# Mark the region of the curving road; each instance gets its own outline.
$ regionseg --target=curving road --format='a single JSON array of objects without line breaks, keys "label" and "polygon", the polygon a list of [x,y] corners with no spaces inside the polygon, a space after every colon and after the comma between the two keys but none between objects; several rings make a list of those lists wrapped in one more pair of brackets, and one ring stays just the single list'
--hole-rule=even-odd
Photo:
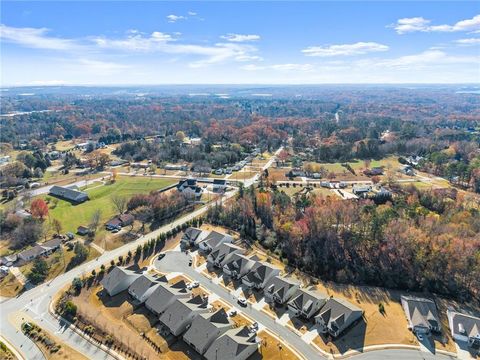
[{"label": "curving road", "polygon": [[[24,359],[33,360],[41,360],[45,358],[35,344],[19,331],[19,325],[26,314],[42,327],[53,334],[74,349],[91,359],[100,360],[110,360],[114,357],[89,342],[52,316],[48,311],[52,298],[75,278],[89,273],[102,264],[107,264],[130,251],[134,251],[136,247],[163,233],[187,222],[203,214],[214,204],[207,205],[168,224],[130,243],[111,251],[105,252],[97,259],[81,265],[57,277],[48,283],[43,284],[31,289],[16,297],[4,300],[0,304],[0,333],[5,340],[17,350]],[[317,350],[302,340],[299,336],[277,323],[267,315],[254,309],[248,307],[241,310],[270,329],[293,347],[306,359],[320,359],[324,358]],[[235,300],[225,289],[211,282],[206,278],[188,266],[187,261],[187,255],[179,253],[172,253],[159,262],[154,263],[160,270],[182,272],[201,283],[204,287],[223,298],[227,303],[234,304]],[[410,359],[448,359],[449,357],[441,355],[433,355],[413,350],[382,350],[354,356],[355,358],[372,360],[389,359],[405,360]],[[258,173],[252,179],[248,179],[245,183],[246,188],[258,180]],[[232,191],[224,195],[225,200],[234,196],[237,191]],[[262,169],[268,168],[275,160],[274,155]],[[275,154],[281,152],[281,147]],[[46,187],[38,190],[45,191]]]},{"label": "curving road", "polygon": [[[234,307],[238,307],[235,297],[228,290],[212,281],[198,272],[188,264],[191,259],[191,256],[179,251],[170,251],[160,260],[156,259],[153,266],[161,272],[179,272],[183,273],[192,279],[199,282],[208,291],[217,295],[225,302]],[[249,305],[246,307],[238,308],[245,314],[273,332],[281,339],[291,346],[305,359],[326,359],[331,357],[327,357],[319,352],[316,348],[302,340],[301,337],[286,327],[278,323],[265,313],[253,308]],[[417,350],[389,349],[366,352],[362,354],[352,356],[352,358],[364,360],[381,360],[385,359],[406,360],[411,360],[452,359],[452,357],[440,354],[433,354],[422,352]]]}]

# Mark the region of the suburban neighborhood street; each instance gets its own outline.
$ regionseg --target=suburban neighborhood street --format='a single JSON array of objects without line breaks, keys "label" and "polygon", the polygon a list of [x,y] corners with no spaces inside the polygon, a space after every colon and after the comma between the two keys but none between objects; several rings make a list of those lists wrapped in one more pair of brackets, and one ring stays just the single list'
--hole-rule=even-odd
[{"label": "suburban neighborhood street", "polygon": [[[49,309],[52,300],[59,291],[70,284],[74,278],[84,276],[102,264],[107,264],[130,251],[134,251],[136,247],[156,237],[205,213],[215,203],[210,203],[132,242],[111,251],[106,251],[96,259],[81,265],[59,276],[47,283],[42,284],[23,293],[17,297],[4,300],[0,305],[0,331],[2,335],[25,359],[40,360],[45,358],[38,347],[19,330],[20,318],[26,315],[31,318],[40,326],[54,335],[77,351],[92,359],[114,359],[114,357],[88,341],[50,314]],[[168,252],[162,260],[154,262],[154,266],[161,272],[181,272],[195,280],[211,292],[219,296],[224,301],[232,306],[236,306],[236,297],[221,286],[213,282],[188,265],[191,256],[177,251]],[[315,348],[306,342],[302,338],[261,311],[254,309],[250,304],[246,307],[239,309],[244,313],[271,331],[295,350],[303,359],[321,359],[326,357]],[[417,350],[381,350],[358,355],[358,359],[370,359],[374,360],[387,359],[447,359],[449,356],[428,354]],[[243,184],[248,187],[259,180],[259,173]],[[222,202],[236,195],[237,190],[231,190],[223,196]],[[275,155],[261,168],[265,170],[275,162]],[[282,150],[282,146],[275,152],[276,156]],[[43,191],[47,188],[43,188],[36,191]]]}]

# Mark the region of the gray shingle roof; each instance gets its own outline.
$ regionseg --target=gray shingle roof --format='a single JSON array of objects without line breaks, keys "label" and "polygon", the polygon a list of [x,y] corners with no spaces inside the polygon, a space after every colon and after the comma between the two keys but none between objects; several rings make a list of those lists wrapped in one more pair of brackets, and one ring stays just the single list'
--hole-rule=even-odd
[{"label": "gray shingle roof", "polygon": [[320,302],[325,302],[329,295],[317,291],[304,289],[298,289],[297,291],[288,304],[305,313],[309,313],[316,304]]},{"label": "gray shingle roof", "polygon": [[450,326],[453,333],[457,335],[466,336],[470,338],[480,338],[480,318],[474,316],[453,311],[448,310],[448,313],[450,322]]},{"label": "gray shingle roof", "polygon": [[222,334],[232,327],[233,325],[223,307],[214,313],[201,314],[194,319],[190,327],[184,335],[183,337],[186,342],[194,346],[196,350],[200,352],[203,355],[209,345]]},{"label": "gray shingle roof", "polygon": [[334,331],[338,331],[340,332],[347,327],[354,321],[358,318],[363,314],[364,311],[347,301],[339,298],[329,298],[318,314],[315,318],[321,317],[323,323]]},{"label": "gray shingle roof", "polygon": [[160,283],[159,285],[153,292],[146,301],[146,306],[150,309],[158,314],[166,310],[171,301],[175,297],[188,297],[187,285],[184,280],[182,280],[170,286],[167,284]]},{"label": "gray shingle roof", "polygon": [[230,330],[213,342],[204,355],[207,360],[226,360],[238,358],[244,352],[248,354],[257,349],[258,345],[255,341],[255,333],[250,333],[246,326],[242,328]]},{"label": "gray shingle roof", "polygon": [[67,200],[75,202],[79,202],[86,201],[88,198],[88,194],[85,192],[79,191],[72,188],[57,186],[55,185],[50,188],[49,193],[51,195],[53,195],[64,199]]},{"label": "gray shingle roof", "polygon": [[202,230],[197,228],[191,227],[190,227],[186,229],[183,235],[181,240],[184,241],[191,243],[195,242],[202,232]]},{"label": "gray shingle roof", "polygon": [[140,274],[128,269],[121,267],[116,266],[102,279],[100,283],[109,294],[113,292],[115,293],[119,286],[121,286],[121,291],[125,290],[136,278],[140,276]]},{"label": "gray shingle roof", "polygon": [[270,274],[278,270],[278,269],[270,264],[265,262],[257,261],[253,266],[252,268],[245,276],[249,281],[257,284],[261,284],[266,279],[270,276]]},{"label": "gray shingle roof", "polygon": [[293,287],[299,287],[300,283],[294,280],[279,276],[276,276],[272,278],[272,279],[268,284],[266,288],[269,293],[273,295],[277,295],[280,299],[284,299],[289,290]]},{"label": "gray shingle roof", "polygon": [[[232,236],[215,231],[212,231],[200,242],[208,244],[210,248],[214,248],[220,244],[223,240],[225,238],[229,239],[229,242],[232,242],[233,240]],[[225,242],[228,241],[227,239]]]},{"label": "gray shingle roof", "polygon": [[[139,298],[143,296],[149,289],[159,284],[162,279],[157,278],[156,278],[151,275],[147,274],[143,274],[135,280],[129,287],[129,291],[134,292],[135,296]],[[166,280],[164,277],[163,279]]]},{"label": "gray shingle roof", "polygon": [[420,298],[411,296],[401,296],[401,301],[404,308],[406,312],[407,317],[412,327],[420,326],[425,327],[431,329],[436,329],[440,330],[441,325],[438,314],[436,305],[433,300],[424,298]]},{"label": "gray shingle roof", "polygon": [[200,295],[196,296],[196,297],[189,299],[184,298],[175,300],[172,305],[170,305],[160,317],[159,319],[172,333],[176,333],[180,326],[182,326],[185,320],[189,318],[193,312],[198,312],[198,313],[206,311],[207,303]]},{"label": "gray shingle roof", "polygon": [[226,258],[226,256],[232,253],[237,253],[242,254],[246,251],[245,250],[239,247],[229,243],[221,243],[221,244],[215,247],[212,251],[209,256],[211,260],[221,262]]}]

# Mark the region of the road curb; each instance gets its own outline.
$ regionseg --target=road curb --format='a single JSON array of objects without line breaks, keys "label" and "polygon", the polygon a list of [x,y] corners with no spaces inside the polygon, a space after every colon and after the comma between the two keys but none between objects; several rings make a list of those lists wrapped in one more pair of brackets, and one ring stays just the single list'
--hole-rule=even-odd
[{"label": "road curb", "polygon": [[19,360],[26,360],[23,356],[13,345],[13,344],[4,337],[1,334],[0,336],[0,341],[4,343],[7,347],[10,352]]},{"label": "road curb", "polygon": [[118,360],[127,360],[125,358],[115,351],[109,348],[103,344],[96,341],[80,329],[77,326],[61,316],[53,308],[53,301],[51,301],[48,308],[49,314],[59,321],[62,321],[68,324],[68,328],[83,338],[94,346],[100,349],[111,356]]}]

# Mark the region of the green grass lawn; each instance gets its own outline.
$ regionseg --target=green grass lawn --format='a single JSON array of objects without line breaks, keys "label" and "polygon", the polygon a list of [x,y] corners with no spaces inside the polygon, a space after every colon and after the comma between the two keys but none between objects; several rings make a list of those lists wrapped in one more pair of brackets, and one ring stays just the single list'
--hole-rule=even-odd
[{"label": "green grass lawn", "polygon": [[75,233],[78,226],[83,225],[87,226],[90,222],[92,215],[97,209],[101,209],[101,225],[116,213],[111,200],[112,196],[117,195],[129,198],[135,194],[144,193],[148,193],[151,191],[161,189],[177,181],[168,179],[132,177],[120,177],[114,184],[106,185],[86,191],[91,199],[86,202],[78,205],[73,205],[67,201],[59,200],[57,206],[49,211],[49,216],[57,219],[62,223],[64,232],[70,231]]}]

